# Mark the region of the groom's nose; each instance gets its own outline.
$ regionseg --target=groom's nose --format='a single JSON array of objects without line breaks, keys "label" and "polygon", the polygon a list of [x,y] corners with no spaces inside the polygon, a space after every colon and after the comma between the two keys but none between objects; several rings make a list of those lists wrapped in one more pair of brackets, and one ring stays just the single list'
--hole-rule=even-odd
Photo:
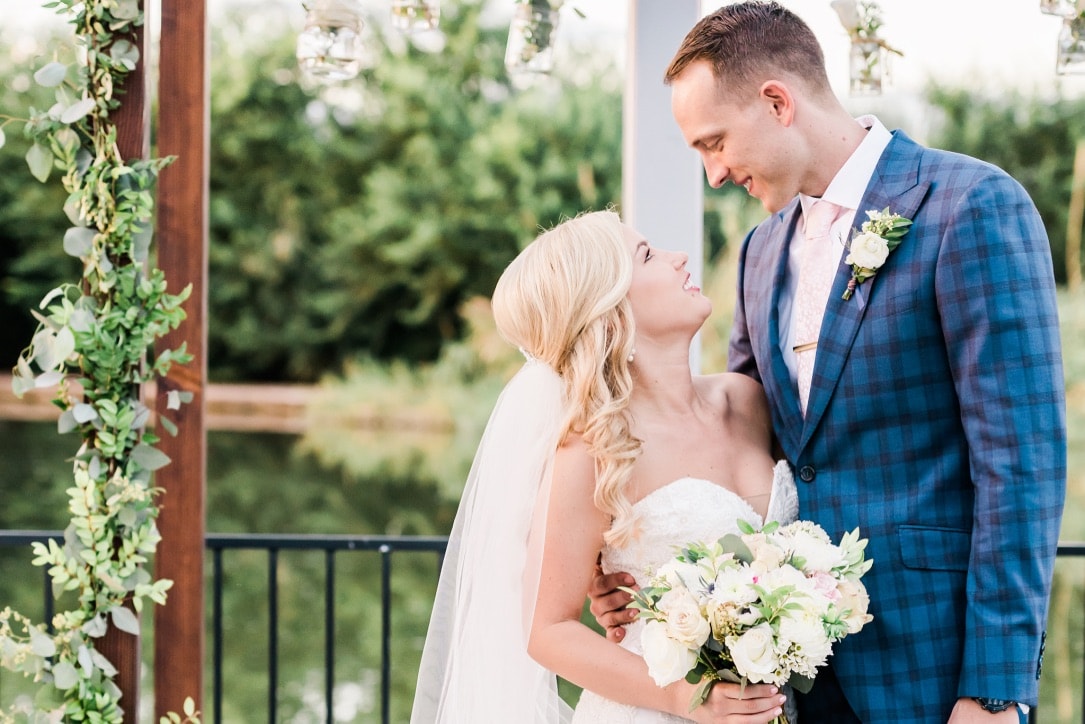
[{"label": "groom's nose", "polygon": [[712,188],[719,188],[725,183],[729,176],[729,167],[708,153],[702,153],[702,161],[706,174],[707,181]]}]

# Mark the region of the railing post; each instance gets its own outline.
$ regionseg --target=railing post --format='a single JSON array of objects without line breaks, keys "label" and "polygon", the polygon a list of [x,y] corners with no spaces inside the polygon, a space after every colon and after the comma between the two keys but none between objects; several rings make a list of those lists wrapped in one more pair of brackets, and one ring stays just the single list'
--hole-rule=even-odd
[{"label": "railing post", "polygon": [[335,678],[334,668],[335,614],[335,551],[329,547],[325,552],[325,696],[326,720],[327,724],[333,724],[333,698]]},{"label": "railing post", "polygon": [[390,645],[391,633],[391,597],[390,593],[391,571],[391,547],[386,544],[380,546],[379,550],[381,557],[381,706],[383,724],[390,724],[390,691],[391,669],[390,665],[391,653]]}]

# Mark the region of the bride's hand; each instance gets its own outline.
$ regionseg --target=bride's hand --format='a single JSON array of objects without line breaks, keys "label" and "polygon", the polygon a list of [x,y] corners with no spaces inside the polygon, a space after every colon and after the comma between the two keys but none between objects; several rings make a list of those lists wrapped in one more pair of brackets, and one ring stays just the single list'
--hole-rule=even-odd
[{"label": "bride's hand", "polygon": [[622,572],[604,575],[597,565],[595,577],[591,581],[588,594],[590,598],[590,611],[599,625],[605,629],[607,639],[613,642],[620,642],[625,635],[624,625],[634,621],[637,611],[625,607],[633,598],[626,591],[617,590],[619,586],[636,587],[635,579],[629,574]]},{"label": "bride's hand", "polygon": [[[782,714],[785,697],[776,686],[767,684],[755,685],[747,685],[744,689],[738,684],[720,682],[713,685],[705,702],[692,712],[680,714],[706,724],[718,724],[722,723],[735,724],[766,724]],[[690,697],[686,697],[684,701],[688,704]]]}]

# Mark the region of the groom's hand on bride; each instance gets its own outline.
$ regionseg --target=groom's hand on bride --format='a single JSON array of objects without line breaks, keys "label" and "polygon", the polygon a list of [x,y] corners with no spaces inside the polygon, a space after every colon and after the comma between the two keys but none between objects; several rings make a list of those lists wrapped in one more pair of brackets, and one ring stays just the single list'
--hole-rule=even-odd
[{"label": "groom's hand on bride", "polygon": [[619,642],[624,638],[625,632],[624,625],[636,619],[636,610],[625,608],[633,597],[628,593],[617,588],[623,586],[637,590],[635,579],[630,574],[623,572],[604,574],[598,567],[589,587],[590,611],[599,625],[606,630],[606,637],[613,642]]}]

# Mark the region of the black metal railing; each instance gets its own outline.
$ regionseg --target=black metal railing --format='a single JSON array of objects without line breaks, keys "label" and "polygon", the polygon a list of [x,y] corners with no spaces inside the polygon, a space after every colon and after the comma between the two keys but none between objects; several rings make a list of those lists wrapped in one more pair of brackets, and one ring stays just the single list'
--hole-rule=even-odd
[{"label": "black metal railing", "polygon": [[[224,551],[245,549],[266,551],[268,583],[268,721],[277,722],[279,603],[278,570],[280,550],[324,551],[324,700],[328,723],[332,721],[335,655],[335,563],[337,553],[350,551],[375,553],[380,556],[380,713],[383,724],[390,722],[390,692],[392,649],[391,617],[392,603],[391,595],[392,557],[397,552],[431,552],[438,558],[438,568],[447,543],[444,537],[320,535],[208,534],[205,542],[211,558],[212,722],[220,724],[223,698],[223,648],[224,626],[223,615],[224,569],[222,557]],[[26,545],[35,541],[62,540],[60,532],[40,531],[0,531],[0,547]],[[1058,545],[1059,558],[1085,558],[1085,542],[1066,542]],[[43,573],[45,621],[52,620],[54,603],[48,575]],[[1037,709],[1033,709],[1028,719],[1034,724],[1039,721]],[[1085,712],[1085,671],[1083,671],[1082,694]]]},{"label": "black metal railing", "polygon": [[212,675],[213,721],[217,724],[221,721],[223,654],[223,574],[222,553],[228,549],[254,549],[267,551],[268,581],[268,705],[270,722],[277,722],[278,662],[278,557],[281,550],[323,551],[325,555],[324,616],[324,696],[328,722],[332,722],[335,649],[335,556],[340,551],[377,552],[381,560],[380,582],[381,619],[380,630],[380,695],[381,721],[386,724],[390,721],[391,641],[391,582],[393,554],[401,551],[432,552],[442,558],[447,539],[442,537],[371,536],[265,535],[261,534],[239,535],[208,534],[205,545],[211,553],[212,583]]}]

